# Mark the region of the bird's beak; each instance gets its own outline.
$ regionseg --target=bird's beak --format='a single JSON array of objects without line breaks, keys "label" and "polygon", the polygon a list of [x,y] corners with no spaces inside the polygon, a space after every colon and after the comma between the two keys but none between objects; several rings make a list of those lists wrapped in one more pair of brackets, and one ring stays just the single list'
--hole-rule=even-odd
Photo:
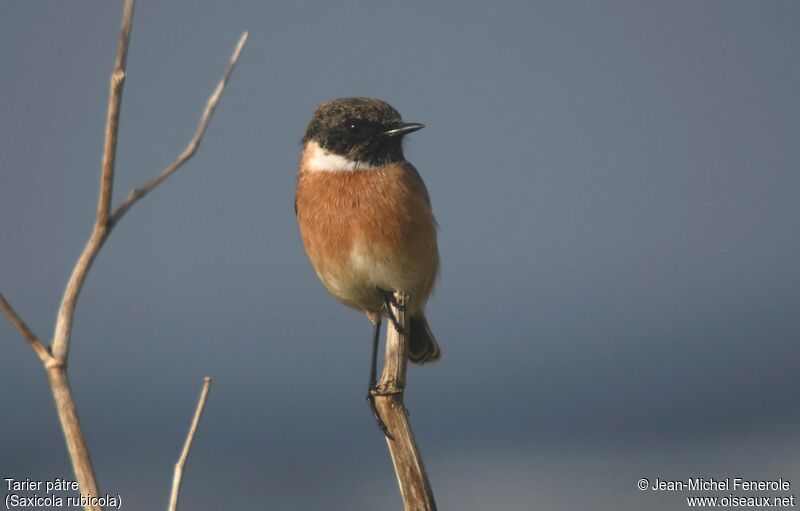
[{"label": "bird's beak", "polygon": [[425,127],[425,125],[420,123],[403,123],[398,126],[387,131],[383,132],[383,135],[391,137],[398,136],[402,136],[412,132],[416,131]]}]

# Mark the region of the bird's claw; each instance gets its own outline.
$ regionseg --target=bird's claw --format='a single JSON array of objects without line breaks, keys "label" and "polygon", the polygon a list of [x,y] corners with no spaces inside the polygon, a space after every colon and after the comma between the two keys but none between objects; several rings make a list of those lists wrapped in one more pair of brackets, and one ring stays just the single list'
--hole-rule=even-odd
[{"label": "bird's claw", "polygon": [[407,331],[400,324],[392,310],[391,306],[395,307],[402,312],[406,312],[406,305],[398,303],[391,291],[379,289],[384,301],[384,306],[388,318],[397,332],[403,335],[407,335]]},{"label": "bird's claw", "polygon": [[395,440],[388,431],[386,425],[381,417],[375,402],[375,395],[382,395],[381,391],[374,385],[370,385],[366,398],[370,408],[379,428],[385,436],[391,440]]}]

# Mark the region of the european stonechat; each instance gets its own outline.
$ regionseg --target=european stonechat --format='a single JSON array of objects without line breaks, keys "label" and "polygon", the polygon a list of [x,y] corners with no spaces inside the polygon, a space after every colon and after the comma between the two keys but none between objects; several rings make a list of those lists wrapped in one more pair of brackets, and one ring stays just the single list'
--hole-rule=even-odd
[{"label": "european stonechat", "polygon": [[404,122],[397,110],[387,103],[376,99],[356,97],[335,100],[322,104],[315,112],[302,139],[303,147],[298,173],[295,208],[304,246],[314,270],[324,286],[336,299],[365,313],[374,326],[370,392],[376,384],[376,360],[381,320],[384,314],[395,324],[389,305],[395,290],[409,294],[409,360],[418,364],[435,361],[440,358],[440,349],[425,319],[424,308],[437,276],[439,264],[435,221],[426,187],[416,168],[403,157],[402,142],[405,135],[423,128],[423,124]]}]

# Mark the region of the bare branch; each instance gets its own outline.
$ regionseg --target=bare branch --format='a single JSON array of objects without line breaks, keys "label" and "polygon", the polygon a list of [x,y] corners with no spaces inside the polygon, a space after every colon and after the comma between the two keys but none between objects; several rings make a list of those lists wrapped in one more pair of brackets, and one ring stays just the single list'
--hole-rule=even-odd
[{"label": "bare branch", "polygon": [[76,303],[87,274],[97,254],[108,236],[108,230],[104,227],[95,227],[75,266],[68,282],[59,308],[51,349],[54,357],[63,364],[67,360],[72,327]]},{"label": "bare branch", "polygon": [[[100,495],[87,445],[81,428],[77,410],[72,394],[65,365],[56,363],[48,367],[47,372],[54,400],[67,447],[79,487],[82,496],[98,498]],[[83,509],[87,511],[102,511],[102,507],[97,504],[88,503]]]},{"label": "bare branch", "polygon": [[[59,307],[51,347],[51,356],[24,324],[9,306],[2,308],[32,345],[47,369],[53,395],[72,464],[82,495],[98,496],[99,492],[87,446],[82,432],[67,376],[67,363],[74,315],[78,297],[94,260],[117,222],[133,203],[156,186],[192,156],[196,151],[215,108],[240,56],[246,37],[246,33],[241,37],[222,78],[207,105],[196,132],[189,145],[178,158],[143,188],[135,191],[110,215],[118,129],[123,86],[126,73],[125,69],[135,0],[126,0],[123,15],[114,69],[111,75],[101,178],[96,219],[90,237],[72,271]],[[88,504],[85,510],[102,511],[99,506]]]},{"label": "bare branch", "polygon": [[110,219],[110,227],[114,226],[133,204],[145,196],[173,173],[195,154],[201,142],[208,124],[216,108],[220,98],[237,64],[249,33],[243,32],[237,44],[226,68],[216,88],[207,102],[196,131],[182,153],[153,178],[143,185],[131,191],[123,202],[116,209]]},{"label": "bare branch", "polygon": [[103,226],[107,224],[112,197],[115,160],[120,111],[124,82],[126,75],[126,66],[134,4],[133,0],[126,0],[120,32],[114,68],[111,75],[105,132],[105,139],[102,162],[101,182],[96,220],[97,225]]},{"label": "bare branch", "polygon": [[42,362],[47,365],[53,358],[38,338],[34,333],[6,300],[0,292],[0,307],[13,325],[30,345]]},{"label": "bare branch", "polygon": [[211,377],[205,376],[204,381],[199,400],[197,404],[194,416],[191,424],[181,453],[175,466],[169,504],[168,511],[176,511],[180,490],[184,466],[188,457],[191,446],[204,409],[206,400],[211,386]]},{"label": "bare branch", "polygon": [[[398,481],[405,511],[436,511],[436,506],[432,490],[415,441],[403,400],[406,377],[407,355],[407,336],[399,332],[392,326],[387,326],[387,337],[385,355],[385,362],[380,381],[373,393],[376,405],[387,428],[389,435],[386,439]],[[405,310],[405,305],[408,301],[408,296],[399,292],[395,292],[395,303],[391,305],[391,310],[404,332],[409,332],[409,323]]]},{"label": "bare branch", "polygon": [[122,20],[114,68],[111,74],[102,168],[97,214],[92,234],[72,272],[59,308],[51,350],[58,363],[65,364],[67,359],[75,306],[86,276],[97,253],[102,246],[110,231],[108,227],[108,219],[112,194],[114,169],[120,109],[127,57],[134,4],[134,0],[126,0]]},{"label": "bare branch", "polygon": [[[99,215],[91,236],[78,261],[68,282],[59,310],[52,346],[53,355],[62,363],[66,363],[76,302],[88,272],[97,254],[115,225],[134,203],[143,197],[175,171],[194,155],[198,148],[212,115],[227,84],[237,64],[247,38],[247,31],[240,38],[224,73],[216,88],[207,103],[196,132],[183,152],[154,178],[140,188],[134,189],[108,219],[105,223],[101,223]],[[100,203],[103,204],[103,193],[110,194],[111,179],[107,180],[104,178],[101,184]],[[109,100],[109,109],[114,101]],[[103,191],[107,183],[109,190]],[[114,176],[112,167],[110,176]],[[118,118],[111,123],[118,123]]]}]

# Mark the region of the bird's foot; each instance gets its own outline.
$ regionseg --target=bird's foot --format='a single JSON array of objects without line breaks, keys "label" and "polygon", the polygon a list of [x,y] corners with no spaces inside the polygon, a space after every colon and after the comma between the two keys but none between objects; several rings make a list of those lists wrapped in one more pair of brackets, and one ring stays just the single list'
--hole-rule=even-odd
[{"label": "bird's foot", "polygon": [[398,303],[394,296],[393,292],[383,289],[379,289],[383,299],[386,312],[388,318],[397,332],[403,335],[408,335],[407,331],[400,324],[392,310],[392,306],[394,306],[399,310],[405,312],[406,310],[406,305]]},{"label": "bird's foot", "polygon": [[375,395],[386,395],[383,391],[378,388],[375,384],[371,384],[368,390],[367,396],[366,398],[370,408],[379,428],[385,436],[391,440],[395,440],[388,431],[386,425],[381,417],[375,402]]},{"label": "bird's foot", "polygon": [[385,289],[379,288],[379,292],[380,292],[384,300],[385,304],[390,304],[395,306],[399,310],[405,312],[406,310],[406,305],[398,302],[394,295],[394,292]]}]

